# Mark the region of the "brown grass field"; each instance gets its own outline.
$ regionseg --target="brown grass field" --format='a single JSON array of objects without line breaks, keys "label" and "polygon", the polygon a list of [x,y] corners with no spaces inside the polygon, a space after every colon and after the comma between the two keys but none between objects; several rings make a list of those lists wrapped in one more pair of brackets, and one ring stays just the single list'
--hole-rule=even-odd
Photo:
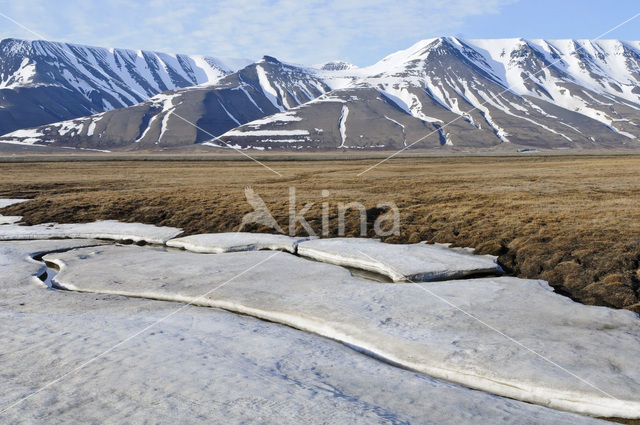
[{"label": "brown grass field", "polygon": [[[475,247],[477,253],[499,255],[499,260],[507,272],[520,277],[545,279],[559,292],[581,302],[640,311],[640,156],[616,156],[453,157],[392,159],[360,177],[356,175],[378,161],[374,159],[344,161],[327,159],[286,161],[271,158],[266,164],[283,175],[279,176],[251,161],[208,160],[5,162],[0,164],[0,196],[33,198],[35,200],[0,210],[4,215],[24,215],[26,223],[59,222],[80,222],[108,219],[182,227],[188,233],[236,231],[243,215],[253,210],[244,197],[244,187],[249,186],[263,198],[283,228],[287,229],[289,187],[296,187],[298,211],[305,202],[316,202],[305,218],[320,234],[322,202],[329,203],[331,235],[337,234],[337,203],[357,201],[372,209],[379,202],[395,202],[401,211],[401,235],[385,238],[390,242],[450,242],[457,246]],[[359,230],[354,211],[347,224],[347,235],[356,236]],[[323,189],[330,191],[327,198],[320,196]],[[375,210],[371,210],[370,221],[375,218]],[[255,227],[248,230],[266,230]]]}]

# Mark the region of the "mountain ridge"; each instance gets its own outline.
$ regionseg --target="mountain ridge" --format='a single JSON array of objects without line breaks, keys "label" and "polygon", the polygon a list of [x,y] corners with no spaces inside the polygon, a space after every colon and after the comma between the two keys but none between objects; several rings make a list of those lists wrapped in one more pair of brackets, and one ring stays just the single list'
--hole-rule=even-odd
[{"label": "mountain ridge", "polygon": [[[186,101],[192,95],[194,88],[176,89],[173,94],[183,105],[199,111],[185,116],[193,124],[206,123],[206,132],[183,129],[185,122],[165,121],[165,130],[174,134],[171,144],[164,143],[162,137],[139,144],[144,119],[138,122],[138,132],[113,143],[120,123],[100,132],[102,139],[98,144],[88,127],[101,116],[80,118],[72,131],[60,124],[1,136],[0,142],[24,143],[97,148],[133,149],[199,143],[217,147],[232,146],[236,148],[316,150],[346,149],[457,148],[463,149],[488,148],[509,144],[515,149],[627,148],[640,146],[640,42],[609,40],[550,40],[517,38],[488,40],[439,37],[419,41],[408,48],[391,54],[368,67],[357,67],[342,61],[333,61],[312,67],[290,65],[270,56],[222,78],[204,90],[223,107],[203,108],[202,100]],[[236,92],[243,86],[242,73],[254,82],[249,85],[255,93],[241,98],[223,86],[233,79]],[[251,114],[240,113],[257,108],[245,104],[250,99],[273,105]],[[123,115],[141,107],[142,103],[118,111]],[[274,66],[268,74],[258,71],[265,65]],[[213,121],[225,121],[224,125],[213,125]]]},{"label": "mountain ridge", "polygon": [[[46,138],[53,141],[52,145],[89,149],[108,150],[112,148],[130,150],[187,145],[205,141],[241,124],[286,110],[316,97],[329,90],[327,86],[299,68],[282,63],[273,57],[266,56],[262,59],[236,72],[223,77],[215,84],[189,87],[161,93],[145,101],[130,107],[118,109],[87,117],[60,122],[32,129],[18,130],[0,139],[6,143],[17,137],[27,144],[37,144]],[[63,139],[63,144],[55,142]]]},{"label": "mountain ridge", "polygon": [[32,41],[9,38],[0,41],[0,135],[13,130],[104,112],[112,109],[134,105],[166,90],[213,82],[236,70],[237,65],[246,66],[250,61],[234,60],[227,64],[217,58],[198,55],[167,54],[158,52],[98,47],[77,44],[37,40]]}]

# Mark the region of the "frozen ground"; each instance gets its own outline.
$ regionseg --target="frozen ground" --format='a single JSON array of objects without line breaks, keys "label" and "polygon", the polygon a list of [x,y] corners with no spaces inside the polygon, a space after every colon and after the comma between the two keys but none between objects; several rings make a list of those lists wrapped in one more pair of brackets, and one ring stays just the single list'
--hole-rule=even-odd
[{"label": "frozen ground", "polygon": [[61,224],[53,223],[30,226],[12,225],[5,225],[0,228],[0,240],[28,240],[70,238],[91,238],[121,240],[130,240],[136,242],[142,242],[162,244],[181,233],[181,229],[169,227],[161,227],[137,223],[126,223],[113,220],[106,220],[89,223],[71,224]]},{"label": "frozen ground", "polygon": [[167,246],[181,248],[194,252],[205,253],[217,253],[258,250],[282,250],[295,253],[297,245],[301,242],[310,238],[296,237],[291,237],[284,235],[255,233],[239,232],[227,233],[199,234],[173,239],[167,242]]},{"label": "frozen ground", "polygon": [[49,255],[44,258],[62,266],[55,280],[67,289],[185,302],[222,308],[284,324],[343,342],[361,351],[429,375],[493,393],[556,408],[599,416],[640,417],[640,365],[632,354],[640,351],[640,329],[637,315],[631,312],[582,305],[554,293],[545,282],[505,277],[410,284],[383,284],[354,278],[346,269],[303,259],[283,252],[247,252],[207,255],[130,246],[105,246]]},{"label": "frozen ground", "polygon": [[415,282],[456,278],[479,273],[497,273],[501,271],[494,257],[473,255],[459,251],[453,250],[441,245],[411,244],[407,245],[393,244],[386,244],[373,239],[343,238],[332,238],[328,239],[317,239],[301,242],[298,247],[298,254],[320,261],[333,264],[358,268],[389,276],[394,281],[404,281],[409,280]]},{"label": "frozen ground", "polygon": [[[41,273],[43,264],[29,259],[29,254],[91,244],[97,241],[49,240],[0,243],[0,380],[0,422],[15,424],[48,423],[272,423],[277,424],[324,423],[543,424],[594,424],[600,421],[475,391],[383,363],[336,342],[284,326],[218,310],[166,302],[104,294],[92,294],[46,289],[31,276]],[[105,269],[93,269],[88,280],[118,286],[104,274],[122,275],[121,270],[129,270],[139,254],[145,266],[135,276],[146,274],[140,285],[151,288],[150,281],[172,287],[184,287],[182,278],[174,286],[166,280],[176,265],[178,275],[186,270],[173,262],[153,271],[154,259],[200,258],[205,264],[218,256],[176,252],[170,254],[154,248],[108,247],[102,255],[89,256],[85,264],[106,265],[105,260],[125,260],[122,266],[112,263]],[[255,252],[245,257],[254,260],[274,253]],[[89,271],[78,263],[76,277]],[[45,388],[16,405],[11,405],[49,384]],[[78,251],[81,256],[96,250],[91,248]],[[61,255],[71,262],[76,254]],[[131,281],[126,278],[122,284],[129,288]],[[117,256],[131,254],[126,260]]]}]

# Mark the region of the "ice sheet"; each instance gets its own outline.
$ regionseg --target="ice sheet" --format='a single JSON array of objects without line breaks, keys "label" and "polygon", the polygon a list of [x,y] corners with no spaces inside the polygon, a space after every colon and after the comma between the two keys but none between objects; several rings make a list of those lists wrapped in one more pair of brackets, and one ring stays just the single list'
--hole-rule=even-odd
[{"label": "ice sheet", "polygon": [[126,223],[113,220],[106,220],[89,223],[71,224],[61,224],[53,223],[30,226],[8,225],[0,227],[0,240],[28,240],[62,238],[91,238],[121,240],[131,240],[135,242],[142,242],[161,244],[181,233],[181,229],[169,227],[161,227],[138,223]]},{"label": "ice sheet", "polygon": [[[377,424],[431,423],[438,424],[594,424],[603,422],[590,418],[493,396],[397,368],[359,354],[336,342],[279,325],[208,308],[186,308],[177,312],[175,303],[52,290],[48,290],[23,279],[37,268],[26,256],[30,253],[72,247],[76,240],[0,242],[6,262],[0,263],[0,351],[2,358],[0,373],[0,411],[40,389],[39,393],[1,413],[2,422],[17,424],[56,423],[209,423],[321,424],[332,423]],[[79,370],[73,370],[112,347],[111,351]],[[152,328],[144,329],[161,318],[167,318]]]},{"label": "ice sheet", "polygon": [[640,351],[640,322],[634,313],[578,304],[553,292],[546,282],[505,277],[411,284],[375,283],[354,278],[346,269],[303,259],[283,252],[246,252],[206,255],[175,251],[165,252],[131,246],[82,249],[69,253],[47,255],[46,259],[60,265],[62,271],[55,277],[59,284],[71,290],[116,294],[182,302],[222,308],[276,322],[335,339],[386,361],[473,388],[546,406],[598,416],[640,417],[640,365],[632,354]]},{"label": "ice sheet", "polygon": [[199,234],[173,239],[166,242],[167,246],[181,248],[194,252],[205,253],[217,253],[243,251],[258,250],[283,250],[294,253],[299,242],[309,239],[307,238],[286,236],[286,235],[241,232],[231,232],[229,233]]},{"label": "ice sheet", "polygon": [[30,200],[31,199],[14,199],[0,198],[0,209],[16,204],[26,202]]},{"label": "ice sheet", "polygon": [[[96,240],[79,240],[67,239],[65,240],[23,241],[16,241],[8,242],[0,241],[0,283],[11,285],[22,285],[27,283],[40,282],[36,277],[42,275],[46,268],[43,262],[34,260],[30,257],[49,252],[98,245],[104,243]],[[0,286],[0,290],[4,291],[6,288]]]},{"label": "ice sheet", "polygon": [[[29,199],[14,199],[0,198],[0,209],[16,204],[24,202],[31,200]],[[5,216],[0,214],[0,225],[10,224],[14,224],[19,222],[22,220],[22,216]]]},{"label": "ice sheet", "polygon": [[414,282],[455,278],[478,273],[497,273],[501,271],[494,257],[473,255],[450,249],[440,245],[414,244],[403,245],[382,243],[376,240],[361,238],[331,238],[311,240],[299,243],[298,254],[323,262],[362,269],[386,275],[395,281],[409,280]]},{"label": "ice sheet", "polygon": [[22,220],[22,216],[6,216],[0,215],[0,225],[10,224],[14,224],[19,222]]}]

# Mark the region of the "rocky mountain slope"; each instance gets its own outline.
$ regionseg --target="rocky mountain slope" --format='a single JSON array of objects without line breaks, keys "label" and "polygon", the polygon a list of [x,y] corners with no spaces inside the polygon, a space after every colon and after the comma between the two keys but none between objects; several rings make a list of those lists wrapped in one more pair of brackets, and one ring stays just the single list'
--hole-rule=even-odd
[{"label": "rocky mountain slope", "polygon": [[261,60],[219,80],[216,84],[192,87],[161,93],[144,102],[131,107],[118,109],[88,117],[51,124],[33,129],[19,130],[8,135],[3,139],[9,141],[17,138],[17,142],[102,150],[123,149],[137,149],[184,146],[210,140],[216,135],[221,134],[244,123],[275,114],[309,101],[330,90],[327,85],[302,69],[284,64],[273,58],[266,56]]},{"label": "rocky mountain slope", "polygon": [[132,107],[34,129],[17,131],[0,138],[0,142],[113,150],[184,146],[203,142],[208,146],[263,149],[294,149],[298,150],[435,148],[456,149],[509,149],[634,148],[640,145],[640,42],[569,40],[462,40],[452,36],[420,41],[408,49],[392,54],[372,66],[360,68],[338,61],[307,68],[283,64],[269,57],[225,77],[210,87],[185,88],[167,92]]},{"label": "rocky mountain slope", "polygon": [[29,41],[13,39],[0,40],[0,135],[14,130],[94,114],[139,103],[163,91],[205,83],[214,83],[222,77],[249,63],[249,60],[232,60],[224,61],[213,57],[176,55],[153,52],[103,48],[45,41]]},{"label": "rocky mountain slope", "polygon": [[[423,124],[429,131],[416,134],[401,133],[399,126],[382,125],[389,118],[373,109],[367,111],[369,120],[377,124],[363,126],[349,117],[348,112],[369,103],[369,97],[342,99],[347,102],[340,111],[327,114],[324,102],[315,102],[291,112],[286,122],[278,122],[278,135],[304,127],[310,134],[287,134],[288,145],[294,146],[360,148],[379,148],[453,146],[468,148],[489,147],[507,143],[534,148],[575,148],[636,146],[640,131],[640,43],[604,42],[555,42],[516,40],[478,40],[464,41],[451,37],[421,41],[409,49],[394,54],[367,68],[333,70],[321,69],[318,73],[331,87],[362,91],[364,87],[377,91],[390,103],[405,113],[405,119],[413,119]],[[262,120],[233,130],[222,137],[232,138],[237,145],[257,145],[256,134],[261,134],[266,145],[271,145],[269,133],[275,122]],[[315,123],[321,115],[325,120],[324,125],[315,125],[308,117],[314,117]],[[326,134],[333,134],[329,141]]]}]

